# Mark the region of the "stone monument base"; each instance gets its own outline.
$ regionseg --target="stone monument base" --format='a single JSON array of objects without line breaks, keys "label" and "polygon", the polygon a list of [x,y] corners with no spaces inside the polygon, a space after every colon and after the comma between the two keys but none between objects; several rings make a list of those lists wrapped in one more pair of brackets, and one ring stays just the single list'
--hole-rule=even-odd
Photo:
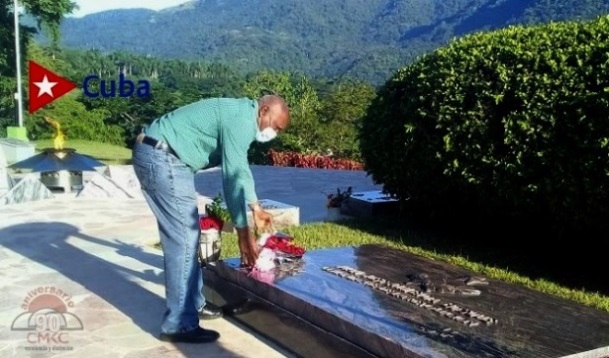
[{"label": "stone monument base", "polygon": [[5,205],[20,204],[28,202],[49,199],[54,197],[53,193],[39,180],[35,174],[31,173],[27,175],[20,181],[16,184],[13,183],[10,190],[0,196],[0,206]]},{"label": "stone monument base", "polygon": [[212,303],[226,308],[229,313],[246,299],[250,299],[249,310],[234,316],[236,320],[300,356],[307,357],[549,357],[604,357],[609,350],[609,313],[544,294],[519,286],[490,279],[453,266],[378,245],[308,251],[302,260],[286,263],[264,276],[250,276],[239,268],[239,259],[222,260],[204,268],[206,298]]}]

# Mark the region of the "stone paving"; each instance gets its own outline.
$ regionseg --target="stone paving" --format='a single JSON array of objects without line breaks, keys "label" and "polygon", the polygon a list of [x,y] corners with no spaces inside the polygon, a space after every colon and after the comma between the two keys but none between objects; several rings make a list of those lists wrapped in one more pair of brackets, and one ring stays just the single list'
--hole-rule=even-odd
[{"label": "stone paving", "polygon": [[[142,199],[97,199],[60,196],[58,198],[0,207],[0,280],[3,292],[0,298],[0,357],[129,357],[285,357],[289,354],[228,319],[201,322],[202,326],[220,331],[222,337],[215,344],[196,345],[164,343],[157,340],[159,326],[164,309],[163,262],[161,252],[151,245],[158,243],[158,232],[152,214]],[[325,196],[320,191],[328,192],[351,185],[357,190],[379,189],[361,172],[263,167],[253,167],[259,196],[301,207],[301,222],[323,221]],[[212,170],[197,174],[196,183],[201,198],[214,196],[221,190],[220,171]],[[61,330],[55,335],[37,335],[35,331],[13,330],[13,325],[23,328],[37,323],[66,323],[68,328],[82,328],[69,331]],[[50,307],[63,314],[37,321],[40,317],[27,313]],[[48,351],[33,350],[47,347]]]}]

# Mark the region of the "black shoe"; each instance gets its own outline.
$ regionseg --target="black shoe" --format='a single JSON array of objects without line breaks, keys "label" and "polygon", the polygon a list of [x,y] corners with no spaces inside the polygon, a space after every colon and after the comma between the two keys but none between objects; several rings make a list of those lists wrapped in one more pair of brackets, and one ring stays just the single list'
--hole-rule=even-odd
[{"label": "black shoe", "polygon": [[200,319],[206,320],[210,320],[220,318],[223,316],[222,310],[216,308],[209,304],[207,304],[199,311],[198,315]]},{"label": "black shoe", "polygon": [[160,337],[159,337],[161,341],[170,342],[199,343],[210,343],[215,341],[221,336],[218,332],[211,330],[206,330],[200,327],[198,327],[191,331],[180,333],[169,334],[161,333]]}]

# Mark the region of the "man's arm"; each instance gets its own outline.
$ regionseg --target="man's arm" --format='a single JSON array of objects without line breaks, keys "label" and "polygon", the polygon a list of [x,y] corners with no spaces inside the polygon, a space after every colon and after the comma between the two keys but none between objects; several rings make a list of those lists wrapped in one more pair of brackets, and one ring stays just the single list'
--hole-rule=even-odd
[{"label": "man's arm", "polygon": [[238,235],[238,243],[241,254],[241,264],[247,266],[253,266],[258,258],[258,251],[255,239],[250,230],[247,219],[247,212],[246,203],[255,206],[258,200],[256,195],[254,182],[247,156],[250,143],[252,142],[247,139],[246,133],[243,128],[223,128],[221,132],[223,185],[226,204],[232,219]]},{"label": "man's arm", "polygon": [[257,206],[258,199],[256,194],[254,181],[249,164],[247,155],[249,147],[249,143],[245,136],[240,136],[239,128],[227,128],[222,130],[222,160],[223,184],[224,194],[227,206],[234,224],[236,228],[244,228],[248,227],[247,216],[247,209],[246,205],[253,207]]}]

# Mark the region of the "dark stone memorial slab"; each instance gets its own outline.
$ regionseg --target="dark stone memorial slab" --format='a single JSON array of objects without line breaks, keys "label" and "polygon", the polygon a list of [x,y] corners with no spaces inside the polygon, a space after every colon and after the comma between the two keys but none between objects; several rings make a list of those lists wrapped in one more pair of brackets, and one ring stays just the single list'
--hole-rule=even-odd
[{"label": "dark stone memorial slab", "polygon": [[207,266],[204,270],[207,300],[231,310],[246,299],[250,300],[249,311],[233,316],[237,320],[299,356],[308,357],[425,357],[604,357],[609,355],[609,313],[544,294],[519,286],[490,279],[450,265],[378,245],[361,246],[309,251],[302,260],[285,264],[265,276],[255,277],[240,269],[238,259],[223,260]]},{"label": "dark stone memorial slab", "polygon": [[350,197],[346,199],[341,208],[341,213],[345,215],[356,217],[371,217],[397,213],[399,210],[399,204],[398,200],[384,194],[380,191],[364,191],[362,192],[354,192]]}]

